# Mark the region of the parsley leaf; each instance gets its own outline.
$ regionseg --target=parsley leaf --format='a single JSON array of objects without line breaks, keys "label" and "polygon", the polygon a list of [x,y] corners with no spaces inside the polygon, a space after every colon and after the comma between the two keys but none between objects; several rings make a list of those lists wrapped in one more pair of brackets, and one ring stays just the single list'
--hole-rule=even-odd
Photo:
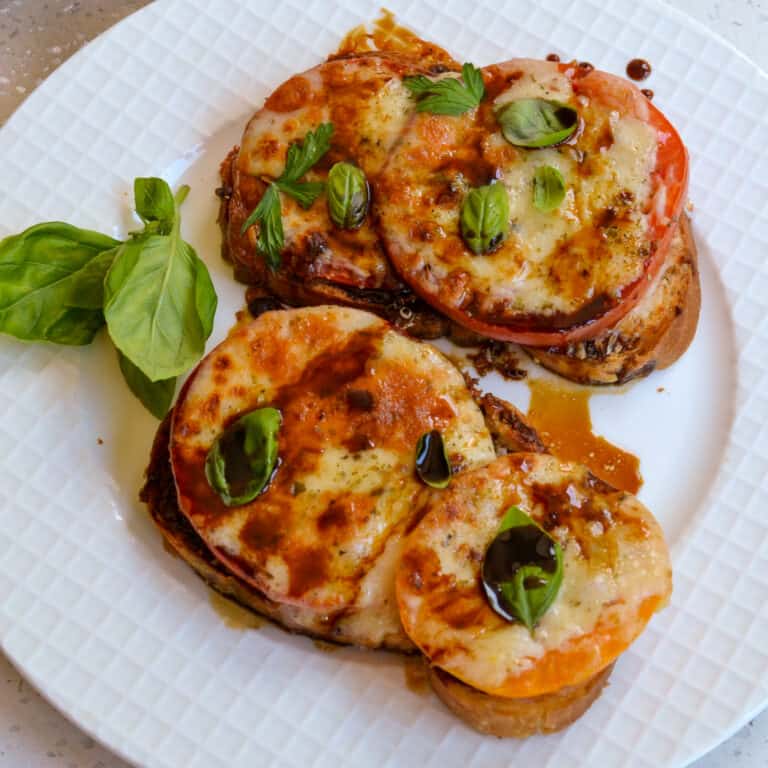
[{"label": "parsley leaf", "polygon": [[465,63],[462,68],[462,78],[446,78],[434,81],[422,75],[404,78],[404,84],[418,100],[416,106],[417,112],[429,112],[433,114],[457,116],[477,107],[485,95],[485,90],[481,72],[470,63]]},{"label": "parsley leaf", "polygon": [[247,218],[241,228],[242,235],[254,224],[259,223],[259,233],[257,241],[257,249],[265,258],[268,267],[274,271],[280,267],[281,261],[280,254],[284,246],[284,231],[282,226],[280,192],[287,194],[298,202],[304,209],[308,209],[324,190],[324,182],[299,182],[300,178],[306,174],[329,150],[334,127],[332,123],[323,123],[314,131],[309,131],[302,142],[294,142],[288,149],[285,168],[282,174],[268,186],[260,202]]},{"label": "parsley leaf", "polygon": [[309,131],[301,143],[293,143],[288,150],[285,169],[277,181],[282,182],[296,182],[304,175],[323,157],[330,147],[330,139],[334,131],[333,123],[323,123],[314,131]]},{"label": "parsley leaf", "polygon": [[289,182],[277,180],[273,185],[294,199],[305,209],[309,209],[314,202],[324,190],[325,186],[323,182]]},{"label": "parsley leaf", "polygon": [[281,203],[278,189],[274,184],[270,184],[261,200],[244,225],[243,231],[254,222],[258,221],[260,225],[257,246],[258,251],[265,257],[267,264],[273,271],[280,267],[280,253],[284,244],[284,234],[281,217]]}]

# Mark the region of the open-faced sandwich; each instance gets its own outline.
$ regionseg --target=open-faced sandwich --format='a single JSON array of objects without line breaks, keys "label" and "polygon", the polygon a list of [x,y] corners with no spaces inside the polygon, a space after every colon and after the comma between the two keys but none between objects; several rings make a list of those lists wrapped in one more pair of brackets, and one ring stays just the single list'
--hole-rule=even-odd
[{"label": "open-faced sandwich", "polygon": [[457,63],[437,47],[411,41],[394,52],[349,51],[281,84],[249,122],[240,144],[223,163],[221,220],[225,254],[258,296],[263,291],[291,305],[330,302],[370,309],[424,339],[447,334],[466,343],[490,339],[521,344],[536,361],[565,377],[583,383],[621,383],[672,363],[685,351],[695,331],[700,303],[695,248],[684,209],[688,178],[688,154],[672,124],[634,84],[583,64],[517,59],[479,69]]},{"label": "open-faced sandwich", "polygon": [[603,483],[582,466],[565,463],[547,454],[538,436],[511,404],[468,387],[459,371],[433,346],[413,339],[375,315],[350,308],[321,306],[266,312],[256,319],[244,319],[189,377],[172,412],[158,431],[143,496],[168,545],[214,588],[290,630],[344,643],[424,654],[436,693],[472,727],[501,736],[521,736],[562,728],[580,715],[599,694],[612,664],[669,596],[672,574],[660,526],[635,498]]}]

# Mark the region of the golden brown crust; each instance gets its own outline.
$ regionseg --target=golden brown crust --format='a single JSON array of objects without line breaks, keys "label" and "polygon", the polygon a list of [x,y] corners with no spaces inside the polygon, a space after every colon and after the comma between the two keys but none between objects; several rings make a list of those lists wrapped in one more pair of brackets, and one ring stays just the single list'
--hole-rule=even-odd
[{"label": "golden brown crust", "polygon": [[508,698],[486,694],[463,683],[437,667],[429,666],[429,679],[434,691],[447,707],[468,725],[481,733],[502,737],[524,738],[532,735],[550,733],[563,729],[581,716],[599,696],[607,682],[613,667],[611,664],[591,678],[576,685],[567,687],[553,693],[524,698]]},{"label": "golden brown crust", "polygon": [[592,339],[576,343],[564,348],[524,348],[536,362],[565,378],[584,384],[619,384],[648,375],[655,369],[669,366],[683,355],[695,335],[699,314],[701,298],[696,248],[688,216],[682,216],[679,236],[673,243],[667,264],[654,291],[615,327]]},{"label": "golden brown crust", "polygon": [[510,403],[489,393],[482,396],[478,401],[496,449],[497,455],[504,455],[508,453],[523,452],[543,453],[548,451],[537,432],[526,420],[521,411]]}]

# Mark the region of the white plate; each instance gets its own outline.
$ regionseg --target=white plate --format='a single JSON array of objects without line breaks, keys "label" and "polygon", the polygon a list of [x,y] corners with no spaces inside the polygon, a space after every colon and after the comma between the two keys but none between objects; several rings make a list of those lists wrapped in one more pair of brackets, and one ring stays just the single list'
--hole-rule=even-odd
[{"label": "white plate", "polygon": [[[476,64],[555,51],[618,73],[636,55],[651,60],[656,101],[678,126],[691,152],[695,231],[701,247],[704,306],[698,337],[681,362],[619,393],[593,396],[593,417],[600,432],[640,455],[646,483],[640,495],[661,519],[672,546],[675,568],[674,600],[618,664],[610,687],[585,717],[564,733],[518,743],[479,737],[450,716],[433,697],[409,691],[398,656],[345,650],[330,654],[272,627],[245,633],[226,627],[211,608],[205,589],[183,565],[167,555],[136,497],[155,423],[127,393],[105,339],[81,350],[0,342],[0,644],[16,665],[69,717],[129,760],[144,766],[462,766],[683,766],[725,738],[768,702],[768,266],[768,82],[753,65],[695,23],[659,4],[609,0],[549,0],[535,4],[438,0],[410,3],[388,3],[409,26]],[[323,59],[351,26],[378,14],[378,2],[292,0],[256,3],[197,0],[152,4],[108,32],[50,76],[0,131],[0,236],[41,220],[60,219],[120,234],[130,227],[130,190],[134,176],[156,174],[193,185],[184,210],[184,231],[210,265],[221,299],[212,344],[222,338],[243,296],[219,258],[214,195],[217,164],[238,137],[247,116],[280,80]],[[490,378],[486,385],[526,406],[526,390]]]}]

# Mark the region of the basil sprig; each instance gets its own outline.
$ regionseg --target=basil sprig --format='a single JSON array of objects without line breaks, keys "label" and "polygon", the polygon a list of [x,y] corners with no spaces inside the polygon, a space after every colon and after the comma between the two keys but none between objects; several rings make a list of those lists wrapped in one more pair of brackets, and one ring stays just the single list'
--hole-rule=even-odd
[{"label": "basil sprig", "polygon": [[548,213],[558,208],[564,200],[566,191],[565,181],[561,172],[555,167],[545,165],[535,169],[533,181],[533,203],[535,208],[544,213]]},{"label": "basil sprig", "polygon": [[176,377],[199,359],[212,329],[217,299],[208,271],[191,246],[181,238],[179,208],[189,189],[182,186],[175,198],[166,182],[157,178],[137,178],[134,183],[136,211],[145,226],[122,243],[110,237],[55,221],[38,225],[0,241],[0,331],[24,340],[83,345],[90,343],[105,322],[117,349],[120,369],[130,389],[158,419],[168,411],[174,393]]},{"label": "basil sprig", "polygon": [[359,167],[347,162],[338,162],[333,165],[329,171],[327,183],[327,199],[329,215],[336,226],[343,229],[358,229],[364,221],[368,211],[370,201],[368,184],[365,174]]},{"label": "basil sprig", "polygon": [[423,75],[404,78],[403,83],[417,100],[416,108],[417,112],[427,112],[439,115],[459,116],[479,105],[485,95],[485,89],[481,71],[470,63],[465,63],[462,68],[461,78],[448,77],[437,80],[431,80]]},{"label": "basil sprig", "polygon": [[521,621],[532,633],[536,624],[552,604],[561,586],[563,577],[563,555],[559,543],[516,506],[511,506],[502,520],[499,532],[486,552],[482,570],[482,582],[491,607],[504,618],[511,621]]},{"label": "basil sprig", "polygon": [[271,478],[278,458],[278,441],[277,437],[281,422],[281,413],[274,408],[268,407],[252,411],[239,418],[218,437],[208,452],[205,465],[206,480],[227,506],[240,506],[251,501],[263,491]]},{"label": "basil sprig", "polygon": [[207,269],[190,244],[181,238],[179,208],[190,189],[183,185],[177,192],[171,217],[164,218],[164,209],[139,210],[142,217],[150,222],[143,232],[136,233],[118,249],[105,281],[105,315],[110,336],[116,347],[152,382],[168,379],[187,371],[203,354],[206,341],[212,330],[217,298]]},{"label": "basil sprig", "polygon": [[259,223],[259,231],[257,239],[257,250],[265,259],[270,269],[277,270],[281,264],[281,252],[284,246],[284,231],[282,226],[280,192],[287,194],[298,202],[304,208],[308,210],[322,192],[325,185],[321,182],[302,182],[298,181],[328,152],[334,128],[332,123],[323,123],[314,131],[309,131],[301,142],[295,142],[289,147],[286,158],[286,163],[283,173],[268,186],[258,205],[251,213],[243,224],[241,230],[242,235],[254,224]]},{"label": "basil sprig", "polygon": [[104,323],[103,308],[103,279],[114,258],[114,249],[120,242],[105,235],[59,222],[37,224],[0,242],[0,331],[26,341],[45,341],[69,345],[88,345]]},{"label": "basil sprig", "polygon": [[451,467],[442,435],[438,430],[433,430],[419,437],[416,452],[416,470],[419,477],[423,482],[431,487],[441,489],[445,488],[449,485],[452,473]]},{"label": "basil sprig", "polygon": [[505,139],[513,145],[530,148],[538,148],[556,145],[568,139],[576,130],[578,123],[578,114],[575,109],[559,102],[537,98],[525,98],[506,103],[496,111],[496,118]]},{"label": "basil sprig", "polygon": [[488,253],[496,249],[509,234],[509,224],[510,210],[508,194],[504,184],[497,182],[471,189],[464,199],[460,214],[460,226],[462,237],[469,248],[476,254]]}]

